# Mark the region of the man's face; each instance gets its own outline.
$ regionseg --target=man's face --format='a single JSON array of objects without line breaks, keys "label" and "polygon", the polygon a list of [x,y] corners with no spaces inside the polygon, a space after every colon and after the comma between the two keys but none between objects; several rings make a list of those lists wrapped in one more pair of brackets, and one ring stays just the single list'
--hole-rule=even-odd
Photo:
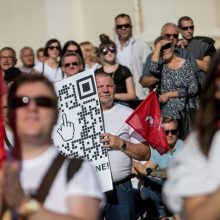
[{"label": "man's face", "polygon": [[28,48],[26,50],[25,48],[22,52],[20,57],[23,64],[23,66],[32,68],[34,65],[34,55],[32,50]]},{"label": "man's face", "polygon": [[193,38],[194,28],[193,21],[191,20],[186,20],[182,21],[182,22],[180,30],[182,37],[187,40],[191,40]]},{"label": "man's face", "polygon": [[98,93],[102,109],[102,110],[106,110],[107,109],[113,105],[114,99],[115,88],[113,80],[109,75],[109,77],[107,76],[97,75],[96,77],[96,81]]},{"label": "man's face", "polygon": [[173,26],[174,25],[171,25],[167,26],[164,30],[162,34],[161,32],[161,34],[166,36],[167,38],[168,39],[173,41],[173,45],[176,46],[178,39],[179,32],[177,27]]},{"label": "man's face", "polygon": [[83,69],[82,63],[81,65],[80,63],[77,56],[68,56],[66,57],[65,57],[63,62],[62,69],[66,76],[69,77],[74,75],[82,71]]},{"label": "man's face", "polygon": [[0,56],[0,66],[3,71],[4,71],[10,68],[15,66],[16,64],[16,60],[17,62],[15,55],[13,51],[9,50],[6,49],[6,50],[1,51]]},{"label": "man's face", "polygon": [[179,133],[178,129],[174,122],[170,122],[168,123],[164,123],[164,128],[165,130],[168,143],[168,144],[171,149],[174,148],[175,145],[177,141],[179,134]]},{"label": "man's face", "polygon": [[[40,141],[46,142],[44,141],[50,142],[51,138],[51,134],[53,127],[56,123],[57,115],[56,107],[54,105],[49,107],[48,103],[54,103],[55,98],[51,90],[44,83],[40,82],[36,82],[34,83],[26,83],[20,86],[17,90],[16,95],[17,99],[21,98],[23,97],[22,101],[27,101],[28,97],[30,97],[30,102],[27,102],[26,106],[20,104],[15,107],[15,111],[16,131],[18,138],[22,141],[37,141],[42,142]],[[23,103],[23,102],[14,100],[13,104],[14,103]],[[38,101],[37,101],[33,98],[38,98]],[[45,105],[45,101],[47,102]]]},{"label": "man's face", "polygon": [[130,19],[127,17],[120,17],[115,20],[115,29],[116,33],[118,36],[120,40],[128,40],[132,35],[132,27]]}]

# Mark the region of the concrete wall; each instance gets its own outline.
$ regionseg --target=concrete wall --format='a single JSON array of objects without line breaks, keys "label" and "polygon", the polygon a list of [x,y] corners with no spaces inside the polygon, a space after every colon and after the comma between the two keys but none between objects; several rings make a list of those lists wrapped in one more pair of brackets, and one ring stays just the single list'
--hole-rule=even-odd
[{"label": "concrete wall", "polygon": [[183,15],[189,15],[195,20],[196,34],[209,36],[216,38],[216,46],[220,47],[220,15],[218,12],[220,5],[220,0],[128,0],[40,0],[0,0],[0,25],[1,29],[0,40],[0,49],[4,46],[10,46],[19,51],[22,47],[27,45],[32,46],[35,50],[44,45],[47,40],[54,37],[59,39],[63,43],[68,40],[72,39],[79,42],[89,40],[97,46],[99,43],[99,34],[104,33],[108,34],[113,39],[115,39],[114,30],[114,17],[121,12],[127,13],[131,15],[134,27],[134,35],[143,38],[151,43],[154,39],[159,34],[161,26],[166,22],[177,22],[178,18]]}]

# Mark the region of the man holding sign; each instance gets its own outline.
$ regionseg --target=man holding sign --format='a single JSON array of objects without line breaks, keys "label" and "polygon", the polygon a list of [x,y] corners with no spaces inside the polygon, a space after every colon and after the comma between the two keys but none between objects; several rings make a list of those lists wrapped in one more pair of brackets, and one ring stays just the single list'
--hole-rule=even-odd
[{"label": "man holding sign", "polygon": [[108,152],[113,181],[113,190],[106,193],[107,197],[107,203],[104,215],[105,215],[106,219],[123,220],[133,220],[135,212],[134,195],[131,182],[131,172],[132,158],[139,160],[148,160],[150,156],[150,150],[149,146],[139,142],[144,140],[132,129],[124,122],[132,112],[131,108],[118,104],[114,103],[114,94],[115,88],[113,80],[110,75],[99,71],[96,75],[96,80],[97,88],[104,120],[105,133],[101,134],[103,146],[109,148]]}]

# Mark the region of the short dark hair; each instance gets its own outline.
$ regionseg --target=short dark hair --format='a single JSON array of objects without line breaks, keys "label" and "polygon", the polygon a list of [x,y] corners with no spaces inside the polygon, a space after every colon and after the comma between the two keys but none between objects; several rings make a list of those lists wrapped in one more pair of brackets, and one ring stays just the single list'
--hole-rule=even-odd
[{"label": "short dark hair", "polygon": [[34,56],[34,52],[32,48],[28,46],[24,46],[20,51],[20,57],[21,55],[22,54],[24,50],[28,49],[32,51],[32,52]]},{"label": "short dark hair", "polygon": [[2,51],[9,50],[14,53],[15,59],[16,57],[16,52],[13,48],[9,47],[4,47],[0,50],[0,54]]},{"label": "short dark hair", "polygon": [[116,21],[120,16],[122,18],[127,17],[130,21],[131,23],[131,19],[129,15],[124,13],[120,13],[122,14],[117,15],[114,20]]},{"label": "short dark hair", "polygon": [[52,45],[50,44],[57,43],[58,43],[59,51],[59,57],[61,54],[61,45],[59,40],[55,39],[51,39],[47,41],[45,45],[44,52],[44,54],[47,58],[49,56],[48,53],[48,48]]},{"label": "short dark hair", "polygon": [[188,16],[183,16],[179,18],[178,23],[178,28],[182,28],[182,22],[185,21],[192,21],[193,23],[193,20]]},{"label": "short dark hair", "polygon": [[74,56],[77,57],[78,60],[81,65],[82,63],[82,59],[78,53],[72,52],[68,52],[62,56],[61,61],[61,65],[63,65],[64,61],[65,58],[68,57]]}]

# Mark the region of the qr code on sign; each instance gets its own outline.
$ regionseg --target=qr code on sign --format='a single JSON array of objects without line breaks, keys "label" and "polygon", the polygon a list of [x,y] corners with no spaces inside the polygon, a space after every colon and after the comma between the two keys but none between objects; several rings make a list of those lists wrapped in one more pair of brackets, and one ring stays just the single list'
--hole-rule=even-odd
[{"label": "qr code on sign", "polygon": [[104,132],[104,128],[102,120],[102,116],[98,97],[96,87],[94,75],[84,75],[80,74],[73,77],[67,78],[63,80],[56,83],[55,86],[58,95],[59,103],[59,117],[57,125],[54,130],[53,137],[54,144],[55,144],[61,153],[69,157],[78,157],[92,161],[100,159],[107,157],[107,152],[106,148],[101,147],[100,142],[100,134]]}]

